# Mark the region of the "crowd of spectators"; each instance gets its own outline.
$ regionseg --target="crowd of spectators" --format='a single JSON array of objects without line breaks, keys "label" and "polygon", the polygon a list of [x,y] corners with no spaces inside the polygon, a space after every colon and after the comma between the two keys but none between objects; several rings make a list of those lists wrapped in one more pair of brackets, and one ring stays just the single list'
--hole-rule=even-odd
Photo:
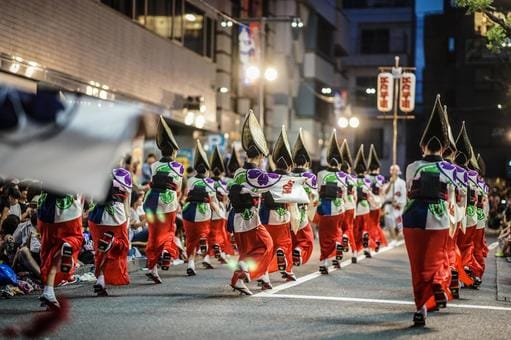
[{"label": "crowd of spectators", "polygon": [[[16,285],[0,282],[0,288],[1,296],[8,297],[17,294],[25,294],[41,288],[40,273],[40,236],[37,223],[37,205],[42,189],[42,184],[34,180],[27,180],[21,181],[15,178],[7,179],[0,178],[0,265],[11,267],[18,279]],[[144,163],[132,162],[131,156],[126,156],[123,161],[123,167],[132,173],[134,185],[130,200],[129,221],[129,237],[132,247],[129,253],[130,258],[144,258],[144,251],[148,236],[147,218],[143,208],[143,202],[145,194],[150,187],[151,173],[151,164],[157,160],[155,154],[149,154],[146,158]],[[88,211],[91,205],[89,200],[85,199],[83,203],[84,208],[83,217],[83,224],[84,242],[80,253],[78,266],[92,266],[94,262],[94,248],[87,224]],[[180,215],[179,213],[176,223],[176,241],[181,248],[185,241]],[[68,281],[59,283],[65,285],[80,281],[80,276],[76,275]],[[85,281],[92,273],[92,269],[82,277]],[[187,174],[192,174],[194,170],[190,170]]]}]

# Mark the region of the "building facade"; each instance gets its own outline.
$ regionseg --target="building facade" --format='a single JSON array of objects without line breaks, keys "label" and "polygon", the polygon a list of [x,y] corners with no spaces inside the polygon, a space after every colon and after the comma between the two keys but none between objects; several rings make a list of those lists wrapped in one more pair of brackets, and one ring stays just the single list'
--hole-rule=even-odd
[{"label": "building facade", "polygon": [[[388,175],[388,170],[392,162],[392,140],[393,136],[391,120],[376,118],[382,114],[377,111],[376,90],[378,67],[394,66],[395,56],[399,56],[401,66],[414,67],[414,56],[413,38],[414,26],[414,2],[410,0],[344,0],[342,4],[344,10],[350,21],[350,43],[347,56],[342,59],[343,65],[349,80],[348,86],[350,109],[350,114],[359,118],[360,124],[357,129],[349,128],[343,129],[353,142],[352,148],[358,148],[359,144],[364,144],[367,152],[369,144],[374,144],[382,162],[381,167],[382,174]],[[397,162],[402,168],[407,164],[406,151],[408,144],[406,133],[407,122],[399,121],[398,125]]]}]

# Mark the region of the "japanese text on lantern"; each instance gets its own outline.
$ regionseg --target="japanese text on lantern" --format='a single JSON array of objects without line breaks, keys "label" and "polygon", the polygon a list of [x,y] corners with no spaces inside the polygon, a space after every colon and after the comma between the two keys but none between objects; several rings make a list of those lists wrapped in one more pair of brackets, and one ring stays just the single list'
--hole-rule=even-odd
[{"label": "japanese text on lantern", "polygon": [[410,112],[414,110],[415,104],[415,92],[416,78],[413,73],[406,72],[401,75],[400,86],[399,107],[402,112]]},{"label": "japanese text on lantern", "polygon": [[384,112],[388,112],[392,110],[393,103],[394,85],[394,80],[392,74],[387,72],[383,72],[378,75],[377,82],[377,107],[379,111]]}]

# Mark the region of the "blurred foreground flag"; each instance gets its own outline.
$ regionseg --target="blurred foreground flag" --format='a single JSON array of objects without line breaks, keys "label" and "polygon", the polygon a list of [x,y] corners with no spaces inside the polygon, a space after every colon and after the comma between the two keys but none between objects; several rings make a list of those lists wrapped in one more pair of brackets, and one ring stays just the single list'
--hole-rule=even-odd
[{"label": "blurred foreground flag", "polygon": [[45,188],[59,192],[70,193],[79,193],[102,199],[106,196],[111,180],[111,168],[118,165],[119,159],[130,149],[132,140],[139,128],[143,111],[141,106],[126,103],[105,101],[89,97],[63,93],[53,89],[39,90],[37,94],[31,94],[0,84],[0,176],[37,179],[43,182]]}]

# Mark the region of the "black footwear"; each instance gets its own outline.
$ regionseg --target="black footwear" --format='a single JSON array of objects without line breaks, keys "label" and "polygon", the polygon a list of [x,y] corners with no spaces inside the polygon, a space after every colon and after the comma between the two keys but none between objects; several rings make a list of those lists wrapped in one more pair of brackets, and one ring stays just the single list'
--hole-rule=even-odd
[{"label": "black footwear", "polygon": [[457,271],[456,270],[452,270],[451,273],[451,281],[450,286],[449,288],[454,299],[459,299],[459,276]]},{"label": "black footwear", "polygon": [[113,232],[107,231],[109,232],[105,232],[98,242],[98,250],[102,252],[105,252],[109,250],[113,244],[114,234]]},{"label": "black footwear", "polygon": [[287,263],[284,252],[282,249],[278,249],[276,252],[277,260],[278,270],[282,272],[286,270],[287,264]]},{"label": "black footwear", "polygon": [[341,269],[341,267],[340,262],[336,259],[335,258],[332,262],[333,267],[337,269]]},{"label": "black footwear", "polygon": [[47,297],[43,295],[42,294],[39,298],[39,299],[41,303],[41,307],[47,306],[49,310],[57,310],[61,308],[60,303],[56,300],[50,299]]},{"label": "black footwear", "polygon": [[326,266],[320,266],[319,268],[319,272],[324,275],[328,275],[329,274],[328,269]]},{"label": "black footwear", "polygon": [[415,312],[413,317],[414,327],[424,327],[426,323],[426,319],[422,313],[418,312]]},{"label": "black footwear", "polygon": [[341,261],[343,258],[343,247],[342,245],[337,243],[336,246],[336,260]]},{"label": "black footwear", "polygon": [[233,291],[237,291],[240,292],[240,295],[245,295],[249,296],[254,294],[246,287],[236,287],[236,286],[231,284],[231,286],[233,289]]},{"label": "black footwear", "polygon": [[292,253],[293,261],[293,265],[298,266],[300,266],[302,263],[301,252],[300,250],[295,248]]},{"label": "black footwear", "polygon": [[348,237],[344,235],[342,238],[342,244],[344,252],[348,252],[349,250],[349,241]]},{"label": "black footwear", "polygon": [[375,251],[376,253],[379,252],[380,247],[381,245],[381,241],[379,240],[377,240],[376,243]]},{"label": "black footwear", "polygon": [[297,281],[297,278],[295,274],[293,273],[290,274],[286,273],[285,278],[287,282],[293,281]]},{"label": "black footwear", "polygon": [[219,245],[217,244],[216,243],[213,247],[215,256],[216,259],[220,260],[222,258],[221,254],[221,250]]},{"label": "black footwear", "polygon": [[366,258],[372,258],[372,256],[369,250],[364,250],[364,254]]},{"label": "black footwear", "polygon": [[97,295],[101,297],[108,296],[107,289],[99,284],[95,284],[93,287],[94,291]]},{"label": "black footwear", "polygon": [[208,262],[203,261],[202,264],[205,269],[214,269],[214,267]]},{"label": "black footwear", "polygon": [[479,277],[475,277],[474,279],[474,283],[473,285],[475,289],[479,289],[482,283],[482,281]]},{"label": "black footwear", "polygon": [[201,254],[207,254],[208,248],[207,243],[207,239],[203,238],[201,239],[200,240],[199,247]]},{"label": "black footwear", "polygon": [[364,231],[362,239],[362,243],[364,248],[368,248],[369,244],[369,235],[366,231],[365,233]]},{"label": "black footwear", "polygon": [[195,270],[191,268],[187,268],[187,271],[186,272],[188,276],[194,276],[196,275],[196,271]]},{"label": "black footwear", "polygon": [[148,279],[153,281],[156,284],[161,284],[163,282],[159,276],[153,274],[153,273],[150,272],[145,274]]},{"label": "black footwear", "polygon": [[163,251],[161,257],[160,261],[160,265],[162,270],[169,270],[172,260],[172,259],[169,252],[167,251]]},{"label": "black footwear", "polygon": [[445,293],[441,286],[439,284],[435,284],[434,286],[433,284],[433,291],[436,304],[438,308],[446,308],[447,304],[447,301]]},{"label": "black footwear", "polygon": [[273,288],[270,282],[265,282],[263,281],[261,285],[261,289],[264,290],[271,290]]},{"label": "black footwear", "polygon": [[357,262],[357,257],[352,257],[351,259],[351,263],[354,264],[358,263]]},{"label": "black footwear", "polygon": [[73,249],[69,244],[65,243],[62,247],[61,252],[61,272],[66,273],[67,273],[72,269],[73,265]]}]

